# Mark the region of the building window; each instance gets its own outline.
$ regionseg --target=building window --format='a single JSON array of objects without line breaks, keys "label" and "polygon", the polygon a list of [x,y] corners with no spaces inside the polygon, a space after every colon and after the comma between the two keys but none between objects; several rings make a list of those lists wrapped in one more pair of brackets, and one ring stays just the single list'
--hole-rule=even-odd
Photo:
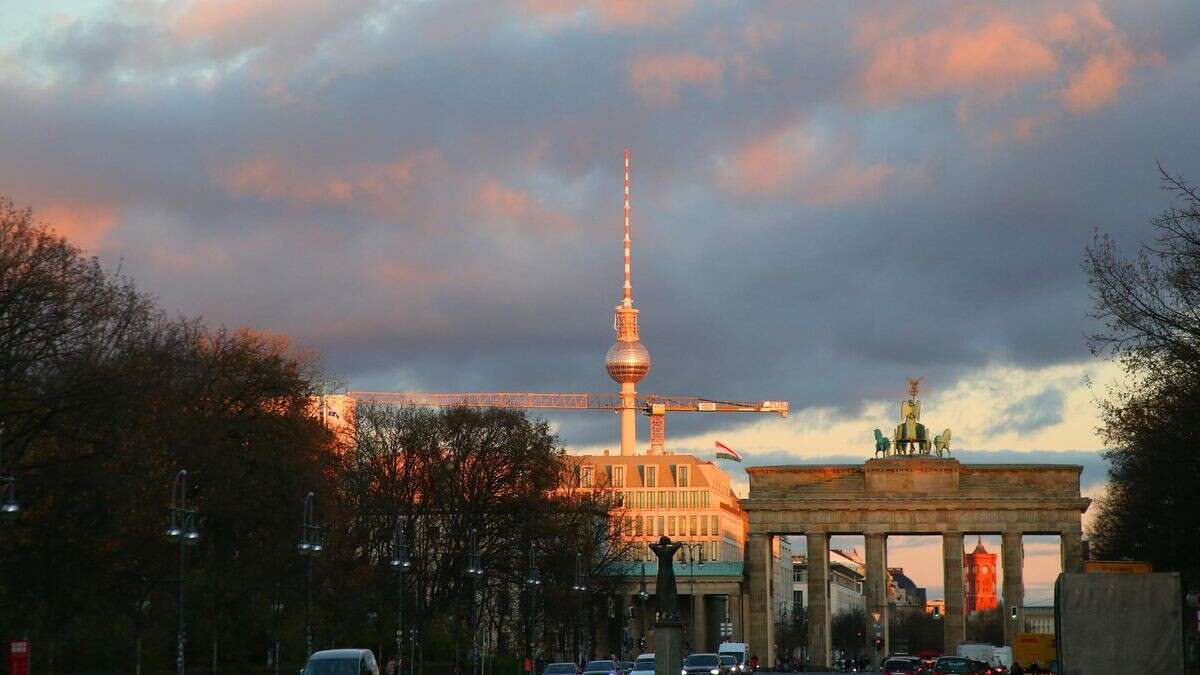
[{"label": "building window", "polygon": [[696,536],[698,533],[698,520],[697,516],[690,516],[690,523],[689,532],[690,536]]},{"label": "building window", "polygon": [[612,486],[617,487],[624,487],[624,466],[614,466],[612,469]]},{"label": "building window", "polygon": [[678,466],[678,487],[689,487],[689,467],[685,466]]},{"label": "building window", "polygon": [[799,590],[795,590],[793,593],[793,606],[796,608],[803,608],[803,591]]},{"label": "building window", "polygon": [[677,465],[673,464],[669,464],[669,470],[671,477],[672,487],[678,487],[677,470]]},{"label": "building window", "polygon": [[676,527],[676,516],[668,516],[668,535],[673,536],[675,535]]},{"label": "building window", "polygon": [[625,526],[624,528],[626,537],[629,537],[633,535],[634,528],[633,523],[633,517],[625,517]]},{"label": "building window", "polygon": [[634,516],[634,532],[636,536],[643,536],[643,521],[641,516]]},{"label": "building window", "polygon": [[677,493],[673,491],[669,493],[669,508],[673,509],[677,508]]},{"label": "building window", "polygon": [[664,523],[664,516],[657,516],[657,530],[658,536],[662,536],[666,534]]},{"label": "building window", "polygon": [[658,491],[658,508],[663,509],[667,508],[667,491]]},{"label": "building window", "polygon": [[711,532],[714,536],[720,534],[719,527],[719,521],[717,515],[713,515],[711,518]]},{"label": "building window", "polygon": [[700,533],[703,537],[708,535],[708,518],[702,517],[700,519]]},{"label": "building window", "polygon": [[648,466],[646,469],[646,478],[645,487],[657,487],[657,467],[653,466]]},{"label": "building window", "polygon": [[591,488],[593,485],[593,473],[594,467],[591,465],[584,465],[580,467],[580,487]]},{"label": "building window", "polygon": [[645,465],[637,465],[637,469],[639,480],[644,487],[645,483],[644,484],[645,477]]}]

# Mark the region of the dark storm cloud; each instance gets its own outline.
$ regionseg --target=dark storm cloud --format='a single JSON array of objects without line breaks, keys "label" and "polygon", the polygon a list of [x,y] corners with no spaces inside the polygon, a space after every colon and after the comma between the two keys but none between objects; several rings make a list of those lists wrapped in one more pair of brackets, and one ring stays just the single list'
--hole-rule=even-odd
[{"label": "dark storm cloud", "polygon": [[[864,94],[863,75],[873,61],[869,31],[907,15],[906,31],[949,30],[942,10],[893,11],[893,5],[699,4],[666,20],[587,14],[537,14],[538,3],[351,3],[332,13],[328,3],[306,0],[288,7],[260,0],[245,15],[225,16],[201,2],[167,13],[119,3],[50,32],[9,56],[23,67],[0,69],[7,111],[0,119],[0,181],[16,200],[42,207],[99,203],[120,215],[97,247],[175,310],[284,331],[323,351],[328,368],[362,388],[607,391],[613,386],[601,368],[620,282],[620,151],[627,144],[634,151],[634,281],[644,340],[655,362],[643,391],[752,399],[779,398],[851,412],[918,373],[941,389],[986,364],[1047,365],[1085,358],[1088,300],[1078,261],[1095,226],[1129,243],[1147,235],[1146,219],[1163,206],[1153,162],[1196,175],[1200,146],[1191,117],[1200,52],[1188,30],[1200,17],[1192,3],[1160,3],[1144,13],[1128,3],[1102,7],[1114,27],[1095,38],[1113,47],[1097,63],[1125,63],[1114,99],[1083,113],[1066,113],[1049,87],[981,93],[952,79],[941,89]],[[563,440],[573,444],[611,441],[608,419],[563,415]],[[695,416],[670,423],[681,434],[736,422]],[[1027,139],[1008,132],[1020,118],[1044,116]],[[1061,3],[1062,13],[1086,17],[1090,3]],[[1063,50],[1060,78],[1084,67]],[[1044,6],[1030,3],[1011,10],[1018,19]],[[1029,414],[1028,430],[1051,421]]]},{"label": "dark storm cloud", "polygon": [[1008,405],[1001,413],[999,417],[1003,421],[989,428],[986,433],[991,434],[999,434],[1009,430],[1022,434],[1030,434],[1048,426],[1060,423],[1063,418],[1063,411],[1066,395],[1061,389],[1049,387],[1039,393]]}]

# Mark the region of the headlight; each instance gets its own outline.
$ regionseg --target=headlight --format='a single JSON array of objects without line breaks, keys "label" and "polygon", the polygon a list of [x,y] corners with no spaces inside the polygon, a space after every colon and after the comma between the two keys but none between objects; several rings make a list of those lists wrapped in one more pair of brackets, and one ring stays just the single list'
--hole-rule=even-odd
[{"label": "headlight", "polygon": [[719,670],[714,668],[710,670],[711,675],[719,675]]},{"label": "headlight", "polygon": [[681,675],[688,675],[687,671],[688,670],[685,669],[681,670]]}]

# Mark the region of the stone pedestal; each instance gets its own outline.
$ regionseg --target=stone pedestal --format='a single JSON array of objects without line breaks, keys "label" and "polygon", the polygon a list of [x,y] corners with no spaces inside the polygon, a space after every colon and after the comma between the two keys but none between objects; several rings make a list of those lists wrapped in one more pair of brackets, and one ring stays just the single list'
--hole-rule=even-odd
[{"label": "stone pedestal", "polygon": [[656,622],[654,631],[655,639],[655,675],[674,675],[680,672],[684,656],[682,648],[683,632],[682,622],[667,620]]}]

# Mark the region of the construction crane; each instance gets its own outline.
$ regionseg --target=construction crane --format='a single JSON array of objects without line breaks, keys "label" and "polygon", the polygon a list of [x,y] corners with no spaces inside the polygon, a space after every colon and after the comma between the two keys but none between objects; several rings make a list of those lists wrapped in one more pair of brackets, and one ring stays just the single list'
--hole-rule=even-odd
[{"label": "construction crane", "polygon": [[[452,407],[456,406],[554,410],[602,410],[620,413],[624,408],[621,393],[544,393],[522,392],[387,392],[351,391],[347,394],[357,402],[402,406],[407,405],[426,407]],[[774,413],[785,419],[789,414],[789,401],[737,401],[713,399],[691,396],[668,396],[649,394],[637,394],[636,405],[650,420],[650,454],[662,454],[665,446],[665,413],[670,412],[748,413]]]}]

